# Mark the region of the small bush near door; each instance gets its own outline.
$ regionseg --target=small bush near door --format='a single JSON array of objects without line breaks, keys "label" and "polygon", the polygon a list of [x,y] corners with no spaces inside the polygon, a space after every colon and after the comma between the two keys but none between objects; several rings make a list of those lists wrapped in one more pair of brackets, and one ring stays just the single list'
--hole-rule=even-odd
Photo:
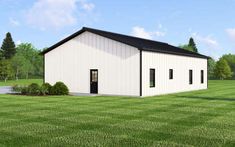
[{"label": "small bush near door", "polygon": [[21,86],[17,85],[13,86],[12,90],[15,92],[19,93],[23,95],[36,95],[34,96],[39,95],[68,95],[69,93],[69,91],[66,85],[62,82],[56,82],[55,85],[51,86],[49,83],[45,83],[40,86],[38,84],[34,83],[33,83],[28,86]]},{"label": "small bush near door", "polygon": [[62,82],[56,82],[55,85],[53,85],[50,91],[50,94],[53,95],[68,95],[69,91],[66,85]]},{"label": "small bush near door", "polygon": [[24,87],[24,86],[15,85],[12,87],[12,91],[15,92],[20,93]]},{"label": "small bush near door", "polygon": [[37,83],[33,83],[29,85],[27,89],[28,92],[26,92],[30,95],[40,95],[40,87]]},{"label": "small bush near door", "polygon": [[41,87],[41,94],[44,95],[50,95],[50,93],[52,86],[48,83],[43,83]]}]

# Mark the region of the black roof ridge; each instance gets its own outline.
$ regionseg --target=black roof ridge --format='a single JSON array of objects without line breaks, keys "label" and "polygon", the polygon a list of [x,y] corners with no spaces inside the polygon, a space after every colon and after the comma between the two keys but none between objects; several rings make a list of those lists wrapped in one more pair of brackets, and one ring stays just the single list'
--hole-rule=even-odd
[{"label": "black roof ridge", "polygon": [[105,37],[122,43],[135,47],[140,50],[156,52],[171,54],[186,56],[202,58],[204,58],[208,59],[209,57],[206,56],[198,53],[186,50],[183,49],[164,42],[155,41],[155,40],[146,39],[138,37],[131,36],[113,32],[96,29],[91,28],[87,27],[82,27],[82,29],[76,32],[62,40],[57,43],[53,45],[47,49],[41,52],[41,54],[45,54],[50,51],[61,45],[66,42],[77,36],[86,31]]},{"label": "black roof ridge", "polygon": [[[194,52],[187,50],[184,49],[185,52],[192,53],[204,56],[206,56],[199,53],[195,52]],[[169,44],[168,45],[172,47],[176,47],[176,46]],[[177,48],[182,49],[184,48],[177,47]]]},{"label": "black roof ridge", "polygon": [[[159,43],[164,45],[168,45],[168,46],[180,49],[183,49],[179,47],[177,47],[175,46],[167,43],[154,40],[142,38],[128,35],[123,34],[119,33],[109,32],[111,31],[106,31],[98,29],[97,29],[86,27],[81,28],[84,29],[87,31],[98,31],[102,32],[109,33],[117,35],[119,35],[132,38],[134,39],[138,39],[148,41],[155,43]],[[198,54],[199,55],[204,56],[204,55],[194,52],[186,50],[184,50],[185,52],[190,53]]]},{"label": "black roof ridge", "polygon": [[84,27],[82,28],[88,31],[91,30],[104,32],[109,33],[116,34],[117,35],[121,35],[127,37],[136,38],[134,39],[139,39],[143,40],[148,41],[159,43],[167,45],[170,45],[167,43],[158,41],[144,38],[133,36],[119,33],[108,31],[106,31],[98,29],[91,28],[87,27]]}]

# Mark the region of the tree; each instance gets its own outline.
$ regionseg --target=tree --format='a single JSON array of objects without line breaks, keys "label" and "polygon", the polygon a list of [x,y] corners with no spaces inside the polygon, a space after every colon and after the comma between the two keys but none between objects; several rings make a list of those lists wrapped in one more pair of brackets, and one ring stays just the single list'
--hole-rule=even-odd
[{"label": "tree", "polygon": [[194,51],[192,47],[187,45],[187,44],[183,45],[180,45],[179,47],[186,50],[193,52]]},{"label": "tree", "polygon": [[214,77],[214,72],[216,64],[216,61],[212,58],[210,59],[208,59],[208,77],[209,79],[213,79]]},{"label": "tree", "polygon": [[0,62],[3,58],[3,52],[0,48]]},{"label": "tree", "polygon": [[198,50],[195,43],[193,38],[191,37],[189,40],[188,46],[192,48],[194,50],[192,51],[198,53]]},{"label": "tree", "polygon": [[5,81],[6,82],[8,78],[11,78],[12,76],[12,70],[10,61],[6,59],[2,60],[1,59],[0,66],[0,79]]},{"label": "tree", "polygon": [[218,60],[215,67],[215,71],[213,72],[215,72],[215,76],[220,79],[222,80],[224,79],[231,78],[233,74],[231,71],[231,70],[226,60],[222,58],[220,58],[219,62]]},{"label": "tree", "polygon": [[198,50],[194,41],[192,37],[189,39],[189,43],[188,44],[180,45],[179,47],[181,48],[189,51],[198,53]]},{"label": "tree", "polygon": [[33,46],[32,44],[28,43],[23,43],[17,46],[17,56],[22,56],[27,61],[23,61],[28,64],[23,64],[26,66],[24,67],[23,67],[25,72],[24,74],[24,78],[33,77],[42,77],[43,75],[43,57],[39,55],[40,51]]},{"label": "tree", "polygon": [[[221,57],[226,60],[231,69],[232,72],[235,73],[235,56],[234,54],[226,54]],[[234,74],[232,78],[235,79],[235,74]]]},{"label": "tree", "polygon": [[30,69],[32,65],[31,64],[25,57],[19,54],[16,54],[11,60],[11,64],[13,69],[13,73],[15,77],[16,80],[20,79],[18,78],[21,77],[26,77],[27,79],[28,75],[28,72]]},{"label": "tree", "polygon": [[15,44],[12,38],[10,33],[8,32],[6,35],[5,39],[4,39],[1,47],[3,56],[5,59],[9,59],[11,58],[15,55],[16,51]]},{"label": "tree", "polygon": [[35,57],[35,61],[33,62],[34,68],[33,76],[34,75],[36,77],[43,77],[44,71],[43,65],[44,67],[43,60],[43,56],[39,55],[39,52],[37,52],[37,55]]}]

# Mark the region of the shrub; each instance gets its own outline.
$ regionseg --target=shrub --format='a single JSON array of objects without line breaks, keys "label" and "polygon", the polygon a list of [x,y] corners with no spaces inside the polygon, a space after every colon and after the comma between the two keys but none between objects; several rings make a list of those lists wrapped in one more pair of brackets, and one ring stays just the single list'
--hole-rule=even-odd
[{"label": "shrub", "polygon": [[40,87],[37,83],[33,83],[29,85],[27,89],[27,94],[30,95],[40,95]]},{"label": "shrub", "polygon": [[50,94],[50,91],[52,87],[49,83],[46,83],[42,84],[40,88],[40,92],[42,95],[46,95]]},{"label": "shrub", "polygon": [[12,91],[15,92],[21,92],[21,91],[23,87],[18,85],[14,85],[12,88]]},{"label": "shrub", "polygon": [[24,94],[24,95],[28,94],[28,88],[25,86],[15,85],[12,87],[12,91],[18,93]]},{"label": "shrub", "polygon": [[69,91],[66,85],[62,82],[56,82],[55,85],[52,86],[50,92],[51,95],[68,95],[69,93]]},{"label": "shrub", "polygon": [[40,86],[36,83],[33,83],[28,86],[29,87],[21,86],[17,85],[13,86],[12,91],[21,93],[23,95],[68,95],[69,91],[66,85],[62,82],[58,82],[53,86],[52,87],[49,83],[45,83]]},{"label": "shrub", "polygon": [[21,93],[22,95],[26,95],[30,92],[28,92],[28,87],[22,87],[21,89]]},{"label": "shrub", "polygon": [[40,89],[40,95],[47,95],[48,91],[48,90],[45,86],[41,86]]}]

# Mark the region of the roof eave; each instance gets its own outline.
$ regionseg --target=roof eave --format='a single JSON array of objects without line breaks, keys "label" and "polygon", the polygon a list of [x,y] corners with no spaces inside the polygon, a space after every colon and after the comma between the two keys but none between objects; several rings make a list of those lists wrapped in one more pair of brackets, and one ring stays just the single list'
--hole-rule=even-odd
[{"label": "roof eave", "polygon": [[209,59],[210,57],[199,54],[198,55],[196,54],[190,54],[173,52],[162,50],[151,49],[147,48],[144,48],[141,50],[146,51],[155,52],[168,54],[175,55],[185,56],[190,57],[201,58],[205,59]]},{"label": "roof eave", "polygon": [[[148,48],[142,48],[144,47],[134,45],[125,41],[120,40],[115,38],[115,37],[106,36],[101,33],[98,33],[94,31],[95,30],[89,28],[83,27],[82,29],[69,36],[64,39],[53,45],[47,49],[41,52],[40,55],[44,55],[57,47],[63,44],[79,35],[86,31],[102,36],[119,42],[129,45],[138,49],[138,50],[149,51],[163,53],[176,55],[187,56],[200,58],[209,59],[210,57],[196,53],[188,53],[174,52],[163,50],[154,49]],[[170,44],[169,46],[171,46]]]},{"label": "roof eave", "polygon": [[64,39],[53,45],[47,49],[41,52],[40,55],[43,55],[49,52],[59,46],[63,44],[77,36],[86,31],[87,30],[83,27],[82,29],[69,36]]}]

